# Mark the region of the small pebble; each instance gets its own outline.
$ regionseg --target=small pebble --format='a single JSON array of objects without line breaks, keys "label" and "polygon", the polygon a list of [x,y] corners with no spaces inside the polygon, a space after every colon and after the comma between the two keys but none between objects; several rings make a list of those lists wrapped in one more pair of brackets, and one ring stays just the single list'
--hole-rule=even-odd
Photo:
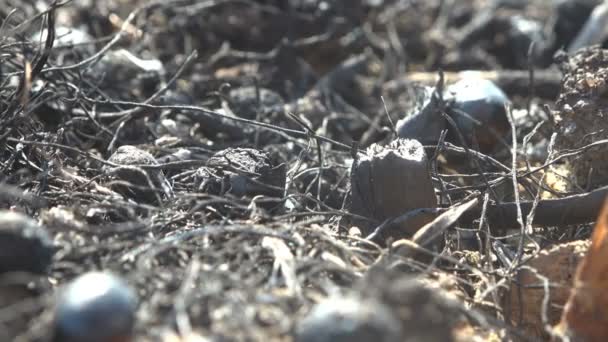
[{"label": "small pebble", "polygon": [[[491,81],[472,77],[463,79],[447,87],[445,98],[453,101],[450,114],[463,134],[465,140],[470,148],[473,141],[472,137],[475,136],[482,152],[489,152],[493,150],[503,135],[509,131],[510,126],[507,118],[506,105],[510,102],[505,93]],[[460,140],[453,128],[448,125],[450,133],[447,138],[460,146]],[[478,123],[465,116],[462,112],[467,114]]]},{"label": "small pebble", "polygon": [[128,145],[124,145],[119,147],[110,157],[108,161],[116,164],[125,165],[156,165],[157,163],[156,159],[149,153],[134,146]]},{"label": "small pebble", "polygon": [[229,94],[231,108],[236,115],[242,117],[250,119],[255,119],[258,111],[264,114],[274,111],[280,111],[285,104],[283,98],[275,92],[271,90],[263,88],[258,88],[251,86],[232,89]]},{"label": "small pebble", "polygon": [[40,225],[33,219],[21,213],[5,210],[0,210],[0,274],[8,272],[29,272],[39,274],[45,273],[52,262],[52,257],[54,252],[54,248],[52,240],[44,227]]},{"label": "small pebble", "polygon": [[99,342],[130,341],[132,337],[138,300],[134,291],[126,282],[111,274],[103,272],[91,272],[80,276],[67,285],[60,293],[56,306],[55,317],[55,341],[70,342]]},{"label": "small pebble", "polygon": [[295,342],[393,342],[402,341],[402,334],[400,322],[394,316],[392,312],[385,305],[375,301],[355,298],[345,297],[341,298],[330,298],[316,305],[312,310],[296,327]]},{"label": "small pebble", "polygon": [[[229,148],[216,152],[208,161],[208,166],[213,167],[216,171],[212,174],[223,174],[224,187],[233,195],[238,197],[248,195],[252,196],[263,195],[279,197],[283,195],[283,190],[285,186],[286,177],[285,172],[285,165],[274,161],[268,152],[249,148]],[[206,179],[210,175],[207,171],[208,167],[201,170],[200,176],[211,186],[212,182]],[[214,185],[217,189],[218,184]]]},{"label": "small pebble", "polygon": [[[108,162],[127,167],[123,168],[119,167],[104,166],[104,169],[113,176],[141,188],[146,188],[150,189],[151,186],[145,176],[147,174],[155,189],[163,192],[166,197],[173,197],[173,189],[161,170],[157,169],[140,169],[146,173],[140,171],[128,168],[129,166],[142,165],[158,165],[157,160],[149,153],[134,146],[129,145],[125,145],[120,147],[109,157]],[[118,184],[112,188],[128,197],[135,199],[139,201],[152,202],[156,199],[155,193],[151,191],[147,191],[133,187],[125,187],[124,185]]]}]

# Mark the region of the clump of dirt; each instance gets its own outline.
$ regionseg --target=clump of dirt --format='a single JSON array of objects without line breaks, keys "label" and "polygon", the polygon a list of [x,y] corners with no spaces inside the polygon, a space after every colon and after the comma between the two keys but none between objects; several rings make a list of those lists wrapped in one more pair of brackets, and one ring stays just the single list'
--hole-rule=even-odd
[{"label": "clump of dirt", "polygon": [[562,90],[556,102],[558,112],[556,118],[559,135],[557,147],[563,150],[589,149],[583,154],[578,154],[570,160],[570,164],[575,174],[578,185],[584,188],[603,186],[608,180],[608,146],[604,145],[592,147],[594,143],[608,138],[608,126],[606,122],[608,115],[608,57],[608,51],[596,46],[581,50],[562,64],[564,71],[564,77],[562,83]]},{"label": "clump of dirt", "polygon": [[[542,251],[528,262],[525,268],[520,270],[512,283],[507,305],[510,309],[510,317],[514,324],[526,330],[528,334],[541,338],[547,334],[544,327],[546,323],[553,325],[558,323],[562,312],[561,308],[566,304],[575,275],[577,264],[581,261],[590,245],[589,241],[573,241],[573,242],[557,245],[549,249]],[[552,285],[548,293],[544,286]],[[544,314],[548,322],[542,321]]]}]

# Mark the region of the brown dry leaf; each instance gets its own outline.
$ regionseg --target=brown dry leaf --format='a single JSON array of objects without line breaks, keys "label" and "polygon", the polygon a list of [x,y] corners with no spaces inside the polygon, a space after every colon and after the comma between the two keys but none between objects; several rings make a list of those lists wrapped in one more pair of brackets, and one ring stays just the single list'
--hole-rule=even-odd
[{"label": "brown dry leaf", "polygon": [[560,335],[567,336],[577,341],[608,341],[608,210],[608,202],[606,202],[596,224],[591,240],[591,245],[584,259],[579,265],[570,296],[563,313],[561,321],[556,330]]}]

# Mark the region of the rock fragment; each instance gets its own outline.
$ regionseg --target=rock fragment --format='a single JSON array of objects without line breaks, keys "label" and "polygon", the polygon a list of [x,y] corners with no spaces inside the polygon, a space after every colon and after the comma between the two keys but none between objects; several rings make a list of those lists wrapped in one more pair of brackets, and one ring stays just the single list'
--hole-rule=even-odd
[{"label": "rock fragment", "polygon": [[45,228],[29,217],[21,213],[5,210],[0,210],[0,274],[11,272],[28,272],[38,274],[44,274],[51,264],[54,251],[52,240]]},{"label": "rock fragment", "polygon": [[[475,141],[479,146],[481,152],[491,152],[496,146],[500,140],[509,130],[509,123],[507,118],[506,107],[509,101],[505,93],[491,81],[472,77],[467,77],[447,87],[445,97],[447,101],[453,101],[448,108],[448,112],[457,125],[469,147],[474,147]],[[448,139],[457,144],[461,144],[454,129],[449,126]]]},{"label": "rock fragment", "polygon": [[364,299],[353,297],[341,297],[329,298],[317,304],[307,316],[297,325],[295,336],[295,342],[364,342],[368,341],[387,342],[394,342],[403,341],[402,337],[401,324],[389,309],[382,303],[369,299]]},{"label": "rock fragment", "polygon": [[80,342],[89,341],[93,342],[130,341],[132,337],[135,320],[135,314],[137,307],[137,297],[133,289],[121,279],[109,273],[103,272],[91,272],[80,276],[67,285],[61,292],[57,301],[54,320],[55,334],[55,341],[70,342]]},{"label": "rock fragment", "polygon": [[285,188],[286,174],[285,164],[275,163],[267,152],[249,148],[230,148],[218,152],[209,159],[206,166],[197,171],[197,181],[200,190],[215,194],[229,193],[237,197],[263,195],[274,197],[282,197]]},{"label": "rock fragment", "polygon": [[242,87],[231,90],[229,94],[229,103],[232,110],[237,116],[252,120],[256,118],[258,110],[262,114],[267,114],[273,112],[273,111],[280,112],[285,104],[283,99],[280,95],[273,91],[265,88],[259,88],[252,86],[245,87]]},{"label": "rock fragment", "polygon": [[[468,147],[475,147],[476,142],[481,152],[491,152],[498,144],[505,133],[509,131],[510,126],[507,118],[506,107],[509,102],[508,96],[492,81],[473,76],[467,76],[459,81],[446,87],[443,97],[446,105],[446,111],[455,123]],[[434,88],[427,87],[422,90],[419,107],[416,112],[411,113],[397,123],[397,133],[399,137],[409,139],[416,139],[425,144],[436,144],[442,130],[447,129],[448,133],[447,140],[458,145],[462,145],[462,141],[453,126],[449,124],[441,112],[441,105]]]},{"label": "rock fragment", "polygon": [[400,322],[403,335],[401,341],[406,342],[424,341],[429,342],[447,342],[454,341],[454,329],[456,324],[463,321],[462,309],[456,301],[448,297],[443,290],[430,288],[419,279],[406,276],[397,273],[393,274],[381,274],[389,272],[373,270],[360,285],[366,287],[361,291],[370,297],[375,298],[386,305]]},{"label": "rock fragment", "polygon": [[[560,150],[572,150],[608,138],[608,124],[606,120],[608,116],[608,56],[608,50],[604,50],[598,47],[593,47],[580,50],[564,65],[565,73],[562,83],[561,92],[556,103],[555,119],[557,124],[558,138],[555,146]],[[570,166],[575,175],[579,187],[586,188],[594,188],[604,185],[608,182],[608,145],[602,144],[596,147],[591,148],[569,160]]]},{"label": "rock fragment", "polygon": [[115,179],[129,183],[129,184],[116,183],[111,187],[116,191],[124,195],[137,201],[142,201],[148,203],[158,202],[162,194],[167,198],[173,197],[172,187],[160,169],[144,169],[138,166],[158,165],[156,159],[149,153],[131,145],[125,145],[118,148],[115,153],[111,155],[108,161],[119,166],[104,166],[105,171]]}]

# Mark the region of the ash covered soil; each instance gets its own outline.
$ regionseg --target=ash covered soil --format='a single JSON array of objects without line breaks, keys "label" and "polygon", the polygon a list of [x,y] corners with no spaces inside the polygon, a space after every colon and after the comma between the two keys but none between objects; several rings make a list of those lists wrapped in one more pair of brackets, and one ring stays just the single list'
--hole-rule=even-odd
[{"label": "ash covered soil", "polygon": [[[577,263],[588,246],[587,240],[608,186],[606,135],[608,52],[600,47],[605,38],[583,34],[601,1],[505,1],[291,0],[47,1],[6,0],[0,5],[0,340],[7,341],[483,341],[548,339],[565,303]],[[555,290],[549,297],[531,270],[547,278]]]}]

